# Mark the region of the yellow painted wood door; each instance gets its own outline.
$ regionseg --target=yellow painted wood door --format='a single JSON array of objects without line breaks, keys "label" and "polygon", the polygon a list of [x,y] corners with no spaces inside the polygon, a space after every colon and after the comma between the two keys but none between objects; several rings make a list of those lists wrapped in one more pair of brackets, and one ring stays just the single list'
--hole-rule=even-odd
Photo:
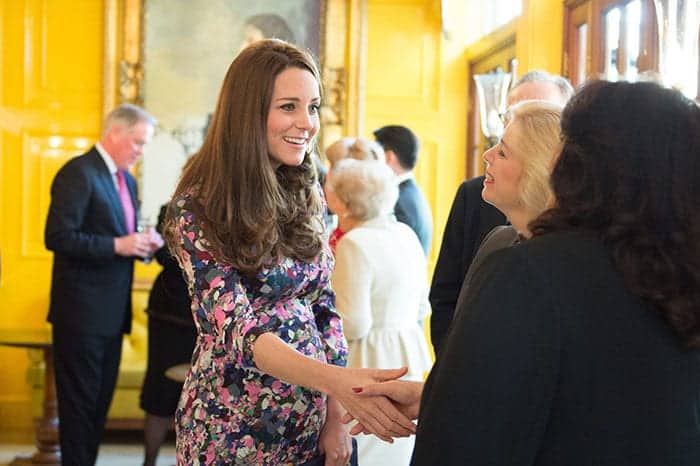
[{"label": "yellow painted wood door", "polygon": [[[2,255],[2,274],[0,278],[0,327],[43,327],[47,312],[52,258],[44,246],[43,231],[50,198],[50,184],[58,168],[70,158],[85,151],[97,137],[102,117],[103,3],[95,0],[0,0],[0,55],[2,62],[0,76],[0,248]],[[0,432],[31,427],[30,408],[30,389],[25,376],[29,361],[25,350],[0,346]]]},{"label": "yellow painted wood door", "polygon": [[421,143],[418,163],[415,170],[416,179],[426,196],[433,212],[434,231],[430,258],[431,271],[439,249],[444,225],[457,187],[464,177],[466,110],[466,68],[463,62],[463,45],[460,41],[460,31],[455,28],[450,39],[446,38],[442,30],[445,17],[453,12],[442,10],[444,3],[433,0],[368,0],[367,7],[366,69],[364,112],[362,116],[362,135],[372,138],[372,131],[384,125],[397,124],[406,126],[415,132]]}]

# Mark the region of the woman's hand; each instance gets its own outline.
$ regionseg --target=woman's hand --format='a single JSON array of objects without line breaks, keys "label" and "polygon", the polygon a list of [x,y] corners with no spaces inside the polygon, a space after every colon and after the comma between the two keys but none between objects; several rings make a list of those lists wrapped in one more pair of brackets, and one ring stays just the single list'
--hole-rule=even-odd
[{"label": "woman's hand", "polygon": [[415,432],[415,424],[396,407],[392,403],[386,396],[356,393],[352,389],[352,387],[371,385],[399,378],[407,373],[407,368],[395,369],[349,369],[338,368],[330,384],[330,392],[343,406],[349,413],[352,419],[356,419],[361,425],[361,431],[373,434],[385,441],[393,443],[393,437],[407,437]]},{"label": "woman's hand", "polygon": [[326,419],[319,438],[319,451],[325,455],[325,466],[346,466],[350,459],[352,452],[352,441],[349,433],[350,426],[340,421],[346,412],[338,401],[331,397],[328,397],[327,402],[328,407]]},{"label": "woman's hand", "polygon": [[[384,396],[390,399],[394,405],[403,415],[409,419],[417,419],[424,382],[414,381],[391,380],[386,382],[368,385],[363,387],[353,387],[353,391],[361,396]],[[350,433],[354,435],[361,433],[372,433],[359,421],[352,429]],[[343,418],[343,423],[348,423],[355,419],[349,412]]]}]

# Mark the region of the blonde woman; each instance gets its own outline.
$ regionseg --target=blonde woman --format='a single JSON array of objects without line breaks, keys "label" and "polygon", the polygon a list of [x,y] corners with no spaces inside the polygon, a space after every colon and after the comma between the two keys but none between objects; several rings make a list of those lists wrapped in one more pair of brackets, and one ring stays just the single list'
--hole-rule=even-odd
[{"label": "blonde woman", "polygon": [[[336,251],[336,265],[331,277],[331,284],[336,293],[336,308],[342,318],[345,335],[348,341],[348,368],[408,367],[407,380],[422,380],[423,375],[432,365],[421,322],[429,312],[425,256],[415,233],[407,225],[397,222],[392,211],[399,193],[392,170],[382,161],[360,161],[348,159],[339,161],[331,171],[326,187],[328,201],[344,221],[345,234],[338,243]],[[413,438],[397,439],[393,446],[372,436],[359,436],[358,440],[359,462],[362,466],[381,465],[408,465],[413,445]]]},{"label": "blonde woman", "polygon": [[474,272],[487,256],[495,250],[513,245],[532,236],[528,224],[544,211],[551,197],[551,190],[549,184],[549,173],[552,161],[560,145],[560,122],[562,106],[545,100],[527,100],[511,106],[507,115],[509,122],[499,143],[485,152],[483,158],[486,164],[484,184],[482,196],[485,201],[493,205],[503,213],[509,221],[511,225],[495,227],[485,238],[478,250],[464,280],[456,308],[460,308],[462,298]]},{"label": "blonde woman", "polygon": [[[553,160],[560,146],[560,123],[562,107],[558,104],[542,100],[529,100],[513,105],[507,115],[508,123],[500,142],[483,154],[486,165],[484,187],[482,193],[483,199],[493,205],[506,215],[512,225],[496,227],[487,235],[478,250],[464,280],[455,310],[455,322],[458,314],[469,312],[465,298],[470,292],[472,277],[481,264],[490,253],[513,245],[531,236],[528,224],[544,211],[550,199],[549,172]],[[365,395],[383,394],[397,401],[407,416],[416,419],[424,383],[417,381],[408,383],[402,382],[389,383],[357,389]],[[445,345],[453,332],[451,328],[446,337]],[[356,426],[352,433],[361,432],[361,426]],[[433,372],[440,368],[437,364]],[[441,352],[438,362],[443,358]]]},{"label": "blonde woman", "polygon": [[[359,160],[374,160],[372,161],[384,160],[385,157],[383,148],[375,141],[363,138],[358,138],[344,137],[329,146],[325,152],[332,168],[341,160],[348,158]],[[336,247],[338,242],[343,235],[347,228],[346,224],[347,220],[339,215],[336,227],[331,234],[329,238],[329,244],[331,251],[335,254]],[[329,208],[336,213],[333,206],[329,204]]]}]

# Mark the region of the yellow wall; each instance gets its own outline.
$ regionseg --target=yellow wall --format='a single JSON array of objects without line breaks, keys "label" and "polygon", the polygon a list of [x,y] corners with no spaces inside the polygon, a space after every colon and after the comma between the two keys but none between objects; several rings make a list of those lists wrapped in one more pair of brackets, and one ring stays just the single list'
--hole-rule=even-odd
[{"label": "yellow wall", "polygon": [[524,74],[527,70],[538,69],[543,69],[556,74],[561,73],[561,65],[563,53],[563,42],[564,2],[560,0],[523,0],[524,5],[523,12],[518,21],[516,48],[516,54],[519,64],[519,75]]},{"label": "yellow wall", "polygon": [[[0,327],[43,326],[48,304],[51,256],[43,247],[43,228],[49,201],[49,186],[55,172],[68,158],[82,152],[98,137],[102,115],[103,2],[95,0],[0,0],[0,151],[0,249],[2,253],[2,275],[0,279]],[[365,136],[371,136],[371,130],[385,124],[401,123],[416,131],[423,147],[416,175],[433,209],[435,231],[431,259],[435,259],[452,199],[464,175],[466,149],[468,61],[465,50],[467,3],[435,0],[367,0],[367,30],[365,99],[359,127]],[[529,67],[540,67],[558,73],[561,60],[562,1],[558,0],[526,0],[523,16],[518,24],[517,52],[521,73]],[[24,380],[29,358],[24,350],[0,347],[0,431],[30,428],[30,389]],[[442,17],[449,17],[450,38],[442,34]],[[138,269],[139,276],[152,275],[152,271]],[[440,11],[444,3],[450,11]]]},{"label": "yellow wall", "polygon": [[[47,312],[51,257],[43,245],[43,228],[49,201],[49,186],[55,172],[65,160],[83,150],[98,134],[101,110],[102,30],[102,3],[91,0],[50,1],[31,0],[4,0],[0,3],[2,67],[0,91],[2,169],[0,173],[2,188],[0,247],[2,251],[2,282],[0,286],[0,327],[42,326]],[[31,423],[26,414],[30,411],[29,388],[24,380],[28,361],[26,350],[0,347],[0,429],[11,427],[25,427]]]},{"label": "yellow wall", "polygon": [[[365,136],[371,137],[372,130],[387,124],[402,124],[415,131],[422,145],[415,177],[428,198],[434,217],[434,234],[430,260],[431,272],[438,253],[444,227],[455,192],[465,175],[467,145],[468,85],[469,77],[467,67],[469,59],[465,46],[471,37],[467,26],[476,22],[481,6],[479,0],[444,2],[437,0],[367,0],[367,30],[365,99],[361,127]],[[519,74],[537,68],[560,74],[562,53],[563,5],[562,0],[524,0],[523,13],[517,21],[516,57],[519,63]],[[447,34],[442,33],[443,25],[447,30]]]},{"label": "yellow wall", "polygon": [[[94,0],[0,0],[0,48],[2,63],[0,77],[0,247],[2,254],[2,275],[0,279],[0,328],[45,327],[49,293],[52,255],[44,248],[43,231],[50,198],[50,185],[55,173],[69,158],[84,152],[98,138],[102,119],[103,29],[103,2]],[[30,429],[31,395],[25,376],[29,358],[26,350],[0,346],[0,431]],[[155,271],[139,266],[136,276],[152,276]]]},{"label": "yellow wall", "polygon": [[447,40],[441,34],[441,11],[434,0],[369,0],[367,8],[367,44],[364,127],[368,137],[372,137],[372,130],[388,124],[400,124],[411,128],[421,140],[419,159],[415,172],[417,180],[428,198],[434,217],[434,231],[431,259],[435,259],[439,248],[443,225],[448,214],[455,187],[464,177],[464,165],[466,116],[465,95],[466,69],[464,63],[462,42],[458,34]]}]

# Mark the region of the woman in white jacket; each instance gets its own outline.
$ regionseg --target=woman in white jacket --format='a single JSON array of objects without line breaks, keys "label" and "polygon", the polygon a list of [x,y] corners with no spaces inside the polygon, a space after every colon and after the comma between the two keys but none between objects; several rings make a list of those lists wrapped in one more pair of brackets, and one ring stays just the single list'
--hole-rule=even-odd
[{"label": "woman in white jacket", "polygon": [[[331,278],[332,286],[336,294],[336,307],[343,320],[343,329],[349,345],[348,367],[384,368],[406,366],[408,370],[405,380],[422,380],[424,373],[431,368],[431,360],[421,321],[429,314],[427,270],[425,256],[415,233],[406,225],[395,221],[393,208],[398,196],[398,188],[392,171],[382,162],[346,159],[339,162],[333,167],[326,181],[326,194],[329,207],[343,219],[347,231],[337,244],[335,268]],[[360,436],[358,440],[360,464],[364,466],[381,465],[408,465],[413,447],[413,437],[397,439],[394,444],[385,443],[372,436]]]}]

